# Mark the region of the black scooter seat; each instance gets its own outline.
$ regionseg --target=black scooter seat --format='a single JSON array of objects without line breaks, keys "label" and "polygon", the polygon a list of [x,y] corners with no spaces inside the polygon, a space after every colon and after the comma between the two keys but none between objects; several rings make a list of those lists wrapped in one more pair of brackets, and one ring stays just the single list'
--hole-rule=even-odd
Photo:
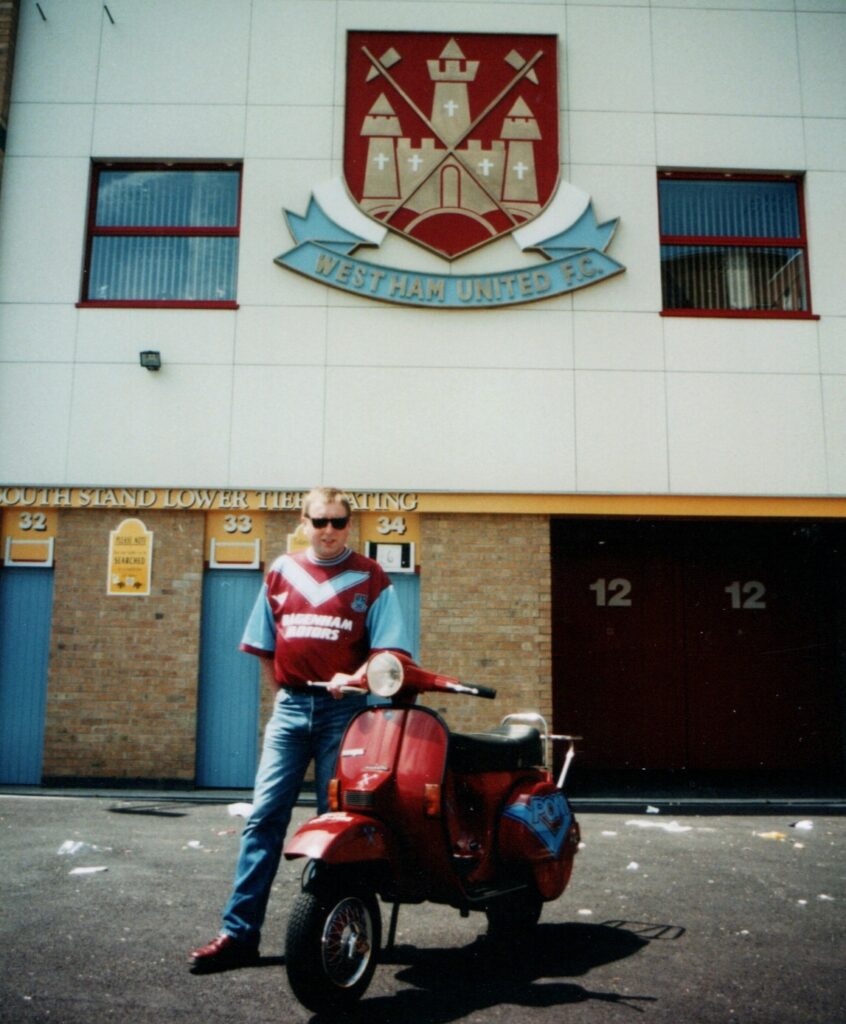
[{"label": "black scooter seat", "polygon": [[544,761],[541,735],[537,729],[526,725],[509,723],[482,733],[463,734],[450,733],[448,762],[453,771],[460,773],[510,771],[541,765]]}]

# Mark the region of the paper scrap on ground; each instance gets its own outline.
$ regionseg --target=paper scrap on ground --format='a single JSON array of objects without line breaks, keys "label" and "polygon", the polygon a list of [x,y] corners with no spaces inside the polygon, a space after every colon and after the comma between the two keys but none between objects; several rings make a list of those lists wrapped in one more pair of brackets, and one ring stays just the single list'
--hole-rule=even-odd
[{"label": "paper scrap on ground", "polygon": [[677,821],[674,820],[667,823],[663,822],[647,821],[636,819],[631,819],[625,823],[629,826],[635,826],[643,828],[657,828],[669,833],[684,833],[692,830],[692,826],[682,825]]},{"label": "paper scrap on ground", "polygon": [[238,802],[229,805],[228,810],[229,815],[233,817],[238,816],[245,818],[248,818],[252,812],[253,808],[252,804],[244,802]]}]

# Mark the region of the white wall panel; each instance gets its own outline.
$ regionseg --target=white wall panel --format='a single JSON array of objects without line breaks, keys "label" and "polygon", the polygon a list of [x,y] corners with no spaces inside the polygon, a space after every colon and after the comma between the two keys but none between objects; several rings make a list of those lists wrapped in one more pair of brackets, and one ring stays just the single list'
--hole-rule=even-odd
[{"label": "white wall panel", "polygon": [[742,4],[735,0],[651,0],[651,6],[656,8],[663,7],[712,9],[735,9],[754,10],[793,11],[793,0],[742,0]]},{"label": "white wall panel", "polygon": [[71,483],[98,485],[202,486],[223,483],[221,465],[229,446],[231,381],[229,369],[222,367],[165,364],[159,372],[144,371],[139,365],[100,364],[80,364],[75,368],[67,479]]},{"label": "white wall panel", "polygon": [[6,156],[44,157],[48,156],[79,157],[87,158],[90,152],[94,106],[90,104],[58,103],[40,103],[34,102],[13,104],[10,109],[6,151]]},{"label": "white wall panel", "polygon": [[795,116],[802,113],[794,14],[790,13],[670,9],[652,11],[654,50],[655,100],[657,110],[665,112],[778,115]]},{"label": "white wall panel", "polygon": [[819,13],[822,12],[843,13],[843,0],[795,0],[796,11]]},{"label": "white wall panel", "polygon": [[565,140],[569,139],[569,147],[564,149],[568,163],[631,165],[636,164],[655,165],[655,119],[652,113],[593,111],[575,111],[565,114],[564,122]]},{"label": "white wall panel", "polygon": [[723,319],[716,330],[714,321],[707,318],[666,317],[664,321],[667,367],[669,371],[735,372],[760,373],[801,373],[818,374],[820,369],[817,321],[738,319]]},{"label": "white wall panel", "polygon": [[572,315],[543,307],[473,313],[469,311],[429,311],[373,306],[369,308],[332,309],[329,318],[329,362],[334,365],[479,368],[560,369],[572,367]]},{"label": "white wall panel", "polygon": [[[264,105],[250,107],[248,111],[245,150],[247,156],[254,158],[309,159],[327,159],[332,153],[334,109],[330,106],[286,106]],[[284,99],[284,91],[280,91],[279,100]]]},{"label": "white wall panel", "polygon": [[[74,358],[78,312],[71,304],[46,304],[0,303],[0,362],[38,363],[43,362],[72,362]],[[4,371],[0,366],[0,375]]]},{"label": "white wall panel", "polygon": [[578,491],[603,492],[665,493],[668,489],[667,436],[664,376],[656,373],[578,371],[576,375],[576,413],[577,487]]},{"label": "white wall panel", "polygon": [[574,314],[574,332],[575,366],[580,369],[629,370],[664,370],[664,357],[662,327],[660,319],[653,313],[581,312]]},{"label": "white wall panel", "polygon": [[188,158],[215,160],[240,158],[244,153],[245,113],[244,105],[220,104],[97,104],[92,147],[94,157],[136,158],[146,160]]},{"label": "white wall panel", "polygon": [[4,163],[2,189],[0,193],[0,301],[74,303],[79,299],[88,189],[89,161],[81,158],[45,158],[7,157]]},{"label": "white wall panel", "polygon": [[324,416],[328,414],[333,423],[353,431],[359,411],[345,401],[326,413],[325,372],[323,366],[242,366],[235,369],[232,405],[232,440],[227,482],[248,487],[265,488],[310,487],[324,478]]},{"label": "white wall panel", "polygon": [[35,364],[4,363],[0,368],[0,481],[34,484],[50,484],[65,482],[69,411],[74,370],[71,363]]},{"label": "white wall panel", "polygon": [[168,368],[176,364],[219,364],[230,367],[233,359],[236,314],[232,311],[188,309],[135,309],[129,317],[125,309],[80,309],[76,356],[79,362],[124,363],[138,366],[139,377],[149,372],[140,367],[139,351],[152,349],[160,351],[164,367]]},{"label": "white wall panel", "polygon": [[846,494],[846,373],[836,376],[823,376],[823,396],[825,411],[826,448],[829,477],[829,487],[833,493]]},{"label": "white wall panel", "polygon": [[843,15],[846,11],[841,2],[837,14],[815,13],[804,13],[797,16],[800,61],[801,65],[803,109],[807,117],[846,117],[846,19]]},{"label": "white wall panel", "polygon": [[97,100],[102,103],[139,103],[232,104],[246,99],[250,5],[229,0],[147,0],[141,3],[116,0],[110,8],[116,25],[105,19],[102,29],[102,51],[97,87]]},{"label": "white wall panel", "polygon": [[336,70],[332,58],[335,51],[336,4],[311,0],[254,0],[252,11],[248,101],[252,104],[332,105]]},{"label": "white wall panel", "polygon": [[808,170],[837,171],[846,171],[846,119],[809,119],[804,120]]},{"label": "white wall panel", "polygon": [[825,317],[819,323],[821,373],[826,374],[846,374],[846,317]]},{"label": "white wall panel", "polygon": [[807,217],[811,274],[811,298],[813,311],[818,314],[842,316],[846,314],[846,245],[843,240],[846,229],[846,172],[833,173],[813,172],[806,175],[805,196]]},{"label": "white wall panel", "polygon": [[250,306],[242,308],[238,314],[235,359],[237,364],[272,365],[292,365],[323,364],[326,350],[327,312],[326,307],[302,306]]},{"label": "white wall panel", "polygon": [[796,117],[657,114],[656,118],[657,162],[661,167],[686,167],[699,169],[802,170],[807,166],[802,119]]},{"label": "white wall panel", "polygon": [[573,5],[568,8],[565,47],[566,85],[565,106],[573,110],[598,111],[651,111],[653,107],[653,89],[651,63],[650,14],[648,8],[584,7]]},{"label": "white wall panel", "polygon": [[571,371],[457,370],[366,368],[331,368],[328,374],[325,478],[347,480],[355,488],[390,487],[417,489],[540,491],[570,490],[575,486],[572,387]]},{"label": "white wall panel", "polygon": [[671,491],[685,493],[770,494],[824,495],[827,488],[823,424],[819,377],[811,376],[748,374],[674,374],[668,377],[668,409]]},{"label": "white wall panel", "polygon": [[42,20],[34,2],[20,3],[20,19],[16,46],[12,98],[16,102],[69,103],[88,103],[94,101],[97,81],[101,26],[106,17],[102,4],[94,0],[82,0],[82,2],[49,4],[46,21]]}]

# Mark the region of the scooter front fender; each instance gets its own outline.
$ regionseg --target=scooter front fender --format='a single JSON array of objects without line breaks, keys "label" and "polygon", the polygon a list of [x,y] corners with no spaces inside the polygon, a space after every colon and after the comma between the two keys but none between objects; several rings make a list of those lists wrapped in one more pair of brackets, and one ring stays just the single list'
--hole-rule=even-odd
[{"label": "scooter front fender", "polygon": [[345,864],[376,861],[391,861],[393,845],[390,834],[381,821],[362,815],[343,812],[329,812],[309,820],[303,824],[286,844],[283,851],[286,859],[306,858],[323,861],[328,864]]}]

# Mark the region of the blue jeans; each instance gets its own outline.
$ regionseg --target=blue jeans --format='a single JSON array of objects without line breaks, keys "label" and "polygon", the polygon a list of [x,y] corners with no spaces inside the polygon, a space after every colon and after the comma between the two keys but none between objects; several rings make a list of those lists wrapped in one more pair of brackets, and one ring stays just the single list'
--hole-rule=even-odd
[{"label": "blue jeans", "polygon": [[272,715],[266,727],[262,754],[256,778],[252,812],[243,831],[233,890],[223,915],[223,932],[238,940],[258,944],[272,884],[279,866],[286,831],[310,761],[314,758],[318,813],[326,812],[328,782],[333,777],[340,740],[352,715],[366,704],[366,698],[350,695],[337,700],[324,691],[302,691],[282,688],[277,695]]}]

